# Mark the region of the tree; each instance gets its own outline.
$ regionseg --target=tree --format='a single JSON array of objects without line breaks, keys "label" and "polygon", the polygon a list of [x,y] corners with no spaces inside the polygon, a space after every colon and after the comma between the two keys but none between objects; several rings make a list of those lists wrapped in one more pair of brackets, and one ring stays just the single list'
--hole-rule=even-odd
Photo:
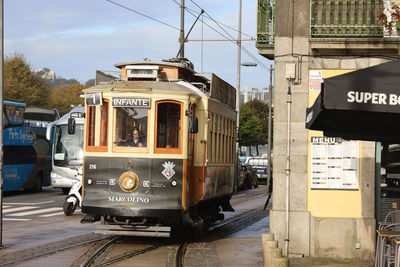
[{"label": "tree", "polygon": [[61,116],[67,113],[71,110],[71,105],[79,106],[79,104],[84,105],[83,99],[79,97],[82,93],[82,89],[88,88],[80,83],[74,83],[76,84],[62,85],[52,88],[49,98],[49,105],[53,107],[57,108]]},{"label": "tree", "polygon": [[4,61],[3,88],[4,88],[3,95],[4,100],[20,102],[26,103],[27,105],[42,106],[48,106],[48,97],[49,87],[43,79],[33,74],[23,55],[16,54],[12,57],[6,57]]},{"label": "tree", "polygon": [[239,120],[239,129],[240,135],[239,146],[251,146],[257,143],[257,141],[262,130],[262,125],[259,119],[253,113],[248,103],[240,105]]},{"label": "tree", "polygon": [[252,145],[255,145],[257,149],[257,155],[258,153],[258,145],[264,145],[268,143],[268,118],[269,108],[268,104],[265,103],[258,100],[253,100],[247,103],[249,105],[252,112],[260,121],[262,126],[262,130],[259,135],[257,141]]}]

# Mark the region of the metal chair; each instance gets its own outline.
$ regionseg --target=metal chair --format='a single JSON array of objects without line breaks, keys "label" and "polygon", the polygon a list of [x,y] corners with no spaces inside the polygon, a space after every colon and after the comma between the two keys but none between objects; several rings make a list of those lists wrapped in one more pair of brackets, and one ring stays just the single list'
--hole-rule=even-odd
[{"label": "metal chair", "polygon": [[400,237],[400,210],[395,210],[388,213],[385,218],[384,222],[379,224],[377,232],[377,241],[375,266],[379,267],[390,266],[393,264],[400,267],[396,259],[398,248],[398,244],[395,239]]}]

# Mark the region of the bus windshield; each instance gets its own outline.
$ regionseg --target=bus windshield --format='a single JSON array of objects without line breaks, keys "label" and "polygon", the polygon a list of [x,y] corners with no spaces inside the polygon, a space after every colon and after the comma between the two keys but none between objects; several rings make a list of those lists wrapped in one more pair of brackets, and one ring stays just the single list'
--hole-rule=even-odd
[{"label": "bus windshield", "polygon": [[83,158],[83,131],[84,127],[83,124],[76,124],[76,129],[75,134],[68,134],[68,125],[62,124],[64,125],[56,125],[55,133],[54,148],[54,166],[62,166],[81,165]]}]

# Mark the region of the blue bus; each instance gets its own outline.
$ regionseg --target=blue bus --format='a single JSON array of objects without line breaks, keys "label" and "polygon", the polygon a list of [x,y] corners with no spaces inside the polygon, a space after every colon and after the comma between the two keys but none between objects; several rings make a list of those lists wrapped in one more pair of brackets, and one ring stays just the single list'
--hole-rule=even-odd
[{"label": "blue bus", "polygon": [[40,191],[42,187],[50,185],[51,159],[51,151],[52,143],[46,139],[46,132],[47,124],[59,118],[58,110],[54,109],[35,107],[27,107],[26,104],[8,101],[3,101],[3,149],[4,153],[3,160],[3,191],[13,191],[23,189],[27,189],[36,191]]}]

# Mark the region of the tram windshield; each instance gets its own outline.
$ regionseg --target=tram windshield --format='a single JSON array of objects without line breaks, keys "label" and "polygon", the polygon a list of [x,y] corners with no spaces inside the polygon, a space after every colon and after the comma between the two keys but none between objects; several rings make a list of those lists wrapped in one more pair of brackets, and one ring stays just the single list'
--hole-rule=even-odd
[{"label": "tram windshield", "polygon": [[114,142],[117,146],[140,147],[147,147],[147,141],[148,109],[142,108],[120,107],[116,107],[116,123],[115,142]]}]

